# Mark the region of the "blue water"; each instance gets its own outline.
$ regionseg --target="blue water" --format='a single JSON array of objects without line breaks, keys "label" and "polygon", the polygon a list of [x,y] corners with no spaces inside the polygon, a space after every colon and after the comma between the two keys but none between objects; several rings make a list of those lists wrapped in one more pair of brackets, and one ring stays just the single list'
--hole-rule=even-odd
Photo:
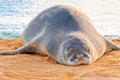
[{"label": "blue water", "polygon": [[24,1],[26,0],[1,0],[0,3],[0,16],[5,17],[10,16],[14,16],[25,15],[29,15],[29,11],[25,11],[25,9],[28,9],[32,7],[31,5],[34,4],[29,1],[28,3],[26,2]]},{"label": "blue water", "polygon": [[19,38],[23,30],[30,21],[32,18],[45,9],[51,6],[59,4],[66,4],[74,6],[83,11],[88,15],[93,22],[97,31],[101,34],[106,37],[113,38],[120,38],[120,0],[93,0],[95,1],[87,0],[0,0],[0,37],[3,38]]},{"label": "blue water", "polygon": [[24,28],[26,24],[24,21],[23,23],[21,19],[20,21],[19,18],[21,18],[25,19],[26,16],[30,16],[31,15],[30,10],[32,7],[32,3],[33,5],[32,1],[28,0],[30,1],[24,0],[0,0],[0,37],[5,38],[18,38],[20,35],[22,31],[22,28]]}]

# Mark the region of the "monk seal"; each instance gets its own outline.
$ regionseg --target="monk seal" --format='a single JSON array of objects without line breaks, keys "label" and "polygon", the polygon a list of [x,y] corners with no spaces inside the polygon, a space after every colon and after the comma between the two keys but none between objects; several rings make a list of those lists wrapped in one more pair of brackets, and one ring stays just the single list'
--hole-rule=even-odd
[{"label": "monk seal", "polygon": [[37,53],[41,55],[47,55],[49,56],[58,62],[58,63],[68,65],[69,65],[89,64],[95,61],[99,58],[109,49],[120,49],[120,46],[117,45],[111,41],[106,39],[102,36],[96,31],[92,22],[86,15],[86,14],[79,10],[71,6],[65,5],[56,5],[45,10],[36,16],[28,25],[25,29],[22,34],[22,39],[24,43],[25,44],[21,47],[15,50],[9,50],[1,51],[0,54],[4,55],[9,54],[26,53],[30,52],[35,53]]}]

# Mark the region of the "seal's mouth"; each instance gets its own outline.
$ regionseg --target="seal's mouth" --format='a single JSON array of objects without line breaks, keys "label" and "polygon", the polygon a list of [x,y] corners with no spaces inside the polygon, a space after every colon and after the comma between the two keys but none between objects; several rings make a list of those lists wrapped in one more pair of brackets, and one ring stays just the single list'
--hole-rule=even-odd
[{"label": "seal's mouth", "polygon": [[66,58],[66,62],[68,63],[65,63],[69,65],[73,65],[86,64],[90,64],[91,62],[91,55],[90,54],[86,52],[82,53],[74,52],[76,53],[69,53]]}]

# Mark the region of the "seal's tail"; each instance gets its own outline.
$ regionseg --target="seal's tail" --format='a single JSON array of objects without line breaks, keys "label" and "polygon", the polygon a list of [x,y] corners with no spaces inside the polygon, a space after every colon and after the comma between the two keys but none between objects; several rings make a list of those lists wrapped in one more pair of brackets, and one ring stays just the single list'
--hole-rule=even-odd
[{"label": "seal's tail", "polygon": [[21,47],[17,49],[13,50],[6,50],[0,51],[0,55],[9,55],[20,54],[30,52],[30,53],[34,53],[36,51],[35,48],[36,50],[35,46],[34,46],[30,43],[32,42],[28,43]]}]

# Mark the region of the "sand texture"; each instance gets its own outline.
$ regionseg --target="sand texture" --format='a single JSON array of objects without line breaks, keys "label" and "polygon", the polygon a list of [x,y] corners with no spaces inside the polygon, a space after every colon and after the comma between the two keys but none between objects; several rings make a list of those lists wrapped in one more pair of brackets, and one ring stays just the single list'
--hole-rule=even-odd
[{"label": "sand texture", "polygon": [[[71,66],[67,66],[59,64],[58,65],[55,61],[48,57],[43,57],[39,55],[33,54],[26,54],[8,55],[0,55],[0,80],[120,80],[120,50],[114,50],[116,51],[111,51],[107,53],[102,57],[98,60],[90,65]],[[21,46],[22,46],[22,41],[19,39],[7,40],[9,39],[0,39],[0,50],[13,49],[15,49]],[[120,44],[120,40],[113,40],[118,44]]]}]

